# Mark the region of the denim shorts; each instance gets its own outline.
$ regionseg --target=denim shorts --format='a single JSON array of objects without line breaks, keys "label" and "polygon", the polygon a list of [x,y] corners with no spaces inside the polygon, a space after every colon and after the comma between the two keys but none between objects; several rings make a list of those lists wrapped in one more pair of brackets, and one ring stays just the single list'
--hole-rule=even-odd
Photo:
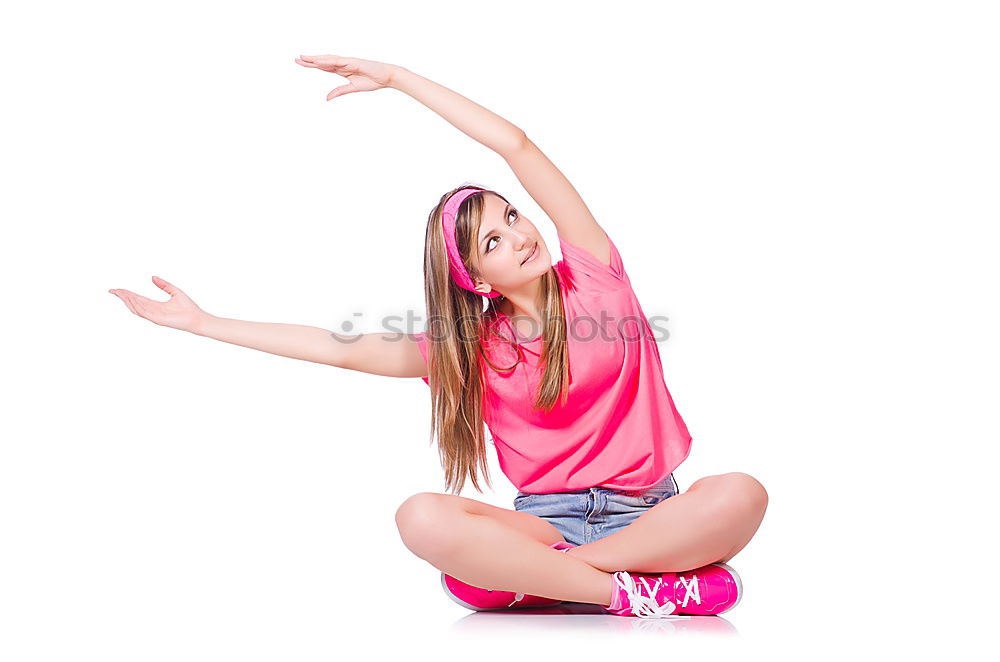
[{"label": "denim shorts", "polygon": [[658,484],[637,492],[628,492],[599,487],[594,487],[584,490],[544,494],[529,494],[519,491],[514,500],[514,509],[540,517],[554,525],[568,543],[582,545],[605,537],[625,527],[658,503],[678,494],[679,488],[672,473]]}]

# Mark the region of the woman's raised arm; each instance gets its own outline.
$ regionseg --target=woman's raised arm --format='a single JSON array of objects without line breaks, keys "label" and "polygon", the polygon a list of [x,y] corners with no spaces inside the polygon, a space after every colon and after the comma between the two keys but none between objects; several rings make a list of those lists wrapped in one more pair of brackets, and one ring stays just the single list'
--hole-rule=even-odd
[{"label": "woman's raised arm", "polygon": [[332,55],[302,56],[294,60],[302,66],[316,68],[345,77],[348,83],[332,90],[327,96],[327,101],[345,94],[389,87],[403,92],[425,105],[470,137],[503,156],[520,148],[526,138],[523,131],[508,121],[476,103],[449,89],[397,65],[368,60]]},{"label": "woman's raised arm", "polygon": [[521,129],[502,117],[456,92],[402,67],[394,66],[389,86],[405,93],[431,109],[465,134],[504,157],[520,149],[528,138]]},{"label": "woman's raised arm", "polygon": [[348,79],[348,83],[331,91],[327,96],[328,100],[345,94],[389,87],[403,92],[425,105],[470,137],[493,150],[503,157],[531,197],[554,223],[560,236],[573,244],[585,249],[606,263],[610,263],[610,248],[606,235],[577,191],[563,174],[517,126],[458,93],[400,66],[367,60],[330,55],[315,55],[296,58],[298,64],[337,74]]}]

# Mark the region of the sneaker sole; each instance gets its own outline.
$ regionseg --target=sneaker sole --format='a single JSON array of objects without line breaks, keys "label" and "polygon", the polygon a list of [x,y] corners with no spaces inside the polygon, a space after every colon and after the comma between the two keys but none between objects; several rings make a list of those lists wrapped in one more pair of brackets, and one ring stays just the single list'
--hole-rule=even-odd
[{"label": "sneaker sole", "polygon": [[458,604],[472,611],[481,611],[490,610],[490,609],[478,607],[472,605],[462,600],[455,595],[447,585],[445,573],[441,572],[441,583],[445,593],[451,599]]},{"label": "sneaker sole", "polygon": [[443,590],[449,598],[458,604],[472,611],[506,611],[516,609],[521,609],[544,608],[548,606],[556,606],[562,602],[552,605],[540,605],[528,607],[529,606],[501,607],[480,607],[474,606],[457,597],[451,590],[447,584],[445,572],[441,572],[441,582]]},{"label": "sneaker sole", "polygon": [[716,614],[716,615],[720,615],[734,609],[741,601],[743,594],[743,589],[741,579],[737,572],[732,568],[726,564],[721,562],[710,564],[713,565],[718,566],[724,569],[731,574],[735,581],[737,592],[737,599],[730,607]]}]

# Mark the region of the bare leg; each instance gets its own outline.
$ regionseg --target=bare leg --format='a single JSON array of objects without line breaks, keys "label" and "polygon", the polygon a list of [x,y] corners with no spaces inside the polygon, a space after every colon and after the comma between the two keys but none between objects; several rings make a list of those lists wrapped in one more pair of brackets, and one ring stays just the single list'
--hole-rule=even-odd
[{"label": "bare leg", "polygon": [[657,573],[687,570],[729,559],[745,546],[757,531],[767,506],[767,493],[757,480],[745,473],[730,473],[699,479],[685,492],[657,504],[626,527],[608,536],[564,552],[596,568],[611,572],[618,570],[643,573]]},{"label": "bare leg", "polygon": [[567,601],[610,605],[613,581],[610,573],[597,569],[588,563],[551,548],[551,544],[562,539],[557,530],[542,519],[527,513],[507,510],[460,496],[432,493],[419,493],[408,498],[396,511],[396,521],[404,544],[416,555],[447,574],[474,586],[491,589],[518,592]]}]

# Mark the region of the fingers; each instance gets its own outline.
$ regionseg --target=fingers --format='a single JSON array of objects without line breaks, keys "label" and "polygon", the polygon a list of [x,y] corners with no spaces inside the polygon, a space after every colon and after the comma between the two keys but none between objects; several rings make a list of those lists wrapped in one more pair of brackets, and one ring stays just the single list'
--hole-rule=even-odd
[{"label": "fingers", "polygon": [[356,91],[351,84],[347,84],[339,87],[329,92],[326,98],[327,101],[331,100],[339,96]]},{"label": "fingers", "polygon": [[313,56],[301,55],[294,61],[303,66],[318,68],[337,73],[344,71],[356,72],[358,68],[358,60],[354,58],[350,58],[333,55],[317,55]]},{"label": "fingers", "polygon": [[304,55],[300,54],[299,58],[308,62],[331,64],[339,64],[347,59],[338,56],[329,54],[323,55]]},{"label": "fingers", "polygon": [[117,296],[124,301],[125,296],[133,293],[127,290],[121,289],[110,289],[109,292]]},{"label": "fingers", "polygon": [[116,295],[126,306],[131,312],[139,316],[143,316],[138,313],[133,304],[130,296],[132,293],[126,290],[109,290],[109,292]]},{"label": "fingers", "polygon": [[295,61],[305,66],[318,68],[324,64],[328,65],[333,64],[329,58],[331,56],[316,56],[300,55]]},{"label": "fingers", "polygon": [[120,289],[108,290],[120,298],[132,312],[142,317],[148,317],[150,304],[163,303],[165,302],[157,302],[146,297],[137,294],[128,290]]},{"label": "fingers", "polygon": [[176,294],[180,294],[180,290],[170,283],[156,276],[152,276],[152,280],[155,285],[166,292],[172,297]]}]

